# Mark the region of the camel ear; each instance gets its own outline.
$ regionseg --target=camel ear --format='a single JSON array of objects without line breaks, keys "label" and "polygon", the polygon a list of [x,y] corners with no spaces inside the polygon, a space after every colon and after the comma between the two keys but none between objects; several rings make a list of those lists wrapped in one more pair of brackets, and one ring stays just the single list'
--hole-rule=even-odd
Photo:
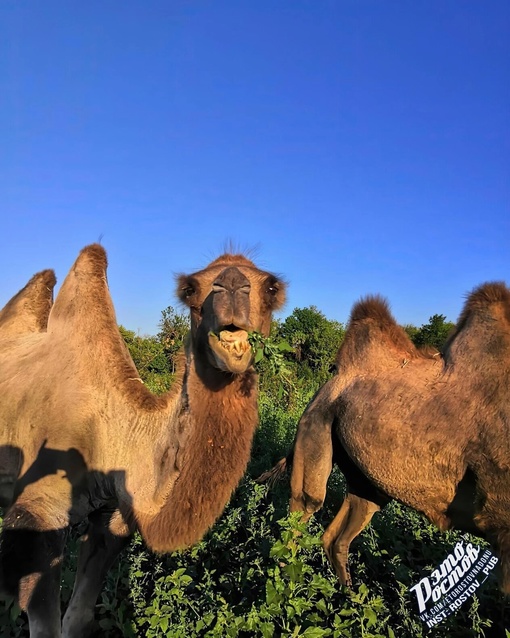
[{"label": "camel ear", "polygon": [[200,290],[198,282],[193,276],[179,275],[177,279],[177,295],[180,301],[191,307],[193,306],[198,298]]},{"label": "camel ear", "polygon": [[272,311],[279,309],[284,305],[286,297],[286,284],[273,275],[269,275],[266,279],[262,288],[262,292],[265,305]]}]

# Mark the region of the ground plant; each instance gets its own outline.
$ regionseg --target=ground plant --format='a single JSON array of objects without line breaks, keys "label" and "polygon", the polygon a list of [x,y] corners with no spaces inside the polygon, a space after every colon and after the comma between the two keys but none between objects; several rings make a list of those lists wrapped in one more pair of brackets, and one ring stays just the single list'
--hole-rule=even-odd
[{"label": "ground plant", "polygon": [[[352,589],[341,587],[322,550],[320,537],[344,496],[344,480],[336,468],[330,478],[325,505],[305,527],[297,514],[288,515],[289,490],[285,480],[273,487],[255,481],[261,472],[270,468],[291,446],[300,414],[318,387],[307,375],[301,376],[292,352],[277,339],[273,343],[253,337],[254,347],[267,351],[258,357],[262,370],[260,401],[260,425],[256,434],[249,469],[221,517],[200,543],[189,549],[163,556],[151,553],[137,535],[118,563],[111,569],[96,608],[97,628],[95,638],[148,637],[203,638],[342,637],[348,638],[495,637],[510,638],[510,605],[499,591],[495,574],[455,613],[435,628],[428,629],[419,618],[416,601],[410,588],[439,565],[461,538],[478,545],[484,541],[452,531],[441,533],[415,512],[394,501],[384,508],[351,546],[350,567],[353,580]],[[26,617],[10,599],[0,599],[0,637],[28,637]],[[156,363],[161,361],[161,351],[153,341],[142,343],[131,332],[127,337],[148,361],[146,383],[158,391],[171,380],[171,370],[164,369],[165,384],[157,383]],[[81,529],[75,529],[62,574],[62,598],[64,606],[70,596]],[[284,392],[266,368],[286,365]]]}]

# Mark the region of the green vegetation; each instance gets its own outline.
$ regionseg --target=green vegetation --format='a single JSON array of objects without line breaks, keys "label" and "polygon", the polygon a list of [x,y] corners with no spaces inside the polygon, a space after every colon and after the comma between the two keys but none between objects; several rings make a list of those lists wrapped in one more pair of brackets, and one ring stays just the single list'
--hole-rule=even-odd
[{"label": "green vegetation", "polygon": [[159,326],[160,330],[157,336],[141,336],[121,326],[119,328],[122,335],[142,380],[153,392],[161,393],[169,389],[174,378],[177,364],[178,354],[183,345],[190,326],[188,315],[177,313],[171,305],[163,310]]},{"label": "green vegetation", "polygon": [[[98,638],[169,636],[173,638],[274,637],[395,638],[505,636],[505,628],[510,626],[510,610],[499,592],[494,576],[455,614],[434,629],[427,629],[419,619],[415,601],[408,589],[441,563],[461,537],[457,532],[440,533],[416,513],[394,501],[374,517],[372,524],[352,543],[350,563],[354,586],[350,591],[340,586],[320,546],[321,533],[338,509],[344,494],[344,480],[338,469],[331,474],[326,505],[305,527],[295,515],[288,516],[288,487],[284,482],[271,490],[253,479],[285,455],[292,443],[298,419],[319,385],[330,375],[328,371],[343,336],[343,325],[328,321],[316,308],[296,309],[286,321],[273,323],[270,339],[250,334],[261,374],[260,423],[248,472],[222,516],[198,546],[163,557],[149,552],[138,535],[121,559],[110,572],[97,606]],[[184,324],[171,307],[164,312],[158,337],[142,337],[122,328],[122,333],[144,381],[155,391],[161,391],[172,382],[177,350],[184,340]],[[0,601],[1,636],[28,636],[26,618],[11,601]],[[70,596],[76,561],[78,529],[63,567],[62,596],[65,605]],[[445,324],[444,320],[434,322],[432,317],[429,325]],[[469,537],[477,545],[480,540]]]},{"label": "green vegetation", "polygon": [[336,353],[343,339],[345,333],[344,326],[336,321],[328,320],[314,305],[303,309],[298,308],[294,309],[293,313],[277,326],[277,331],[291,346],[294,350],[294,361],[297,367],[296,373],[299,378],[311,380],[320,386],[326,381],[330,374],[331,367],[334,363]]},{"label": "green vegetation", "polygon": [[445,316],[441,314],[435,314],[429,318],[429,322],[418,328],[412,325],[406,325],[404,328],[415,345],[421,347],[429,345],[435,347],[440,351],[443,347],[454,328],[455,324],[451,322],[447,322]]}]

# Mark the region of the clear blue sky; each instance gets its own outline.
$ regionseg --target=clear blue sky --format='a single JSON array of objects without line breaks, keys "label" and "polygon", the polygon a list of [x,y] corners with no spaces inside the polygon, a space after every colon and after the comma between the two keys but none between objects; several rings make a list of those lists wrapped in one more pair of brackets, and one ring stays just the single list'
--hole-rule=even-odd
[{"label": "clear blue sky", "polygon": [[229,238],[242,247],[258,246],[258,262],[289,279],[289,300],[282,317],[297,307],[316,305],[328,318],[346,322],[353,302],[364,294],[378,292],[388,297],[398,322],[421,325],[437,312],[455,322],[467,292],[484,280],[510,280],[510,3],[506,0],[193,0],[86,0],[3,0],[0,5],[0,268],[0,305],[4,304],[36,271],[52,266],[61,282],[82,246],[100,239],[110,255],[109,281],[119,323],[145,334],[155,334],[162,309],[174,302],[174,273],[197,270],[218,254]]}]

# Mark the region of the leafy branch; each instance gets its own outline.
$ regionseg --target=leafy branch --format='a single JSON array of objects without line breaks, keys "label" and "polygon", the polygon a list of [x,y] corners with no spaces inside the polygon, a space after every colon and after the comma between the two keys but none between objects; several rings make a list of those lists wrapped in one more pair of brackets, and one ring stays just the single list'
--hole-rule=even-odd
[{"label": "leafy branch", "polygon": [[254,354],[254,366],[259,373],[264,372],[280,378],[282,382],[279,389],[279,396],[285,392],[286,394],[295,387],[292,378],[292,373],[288,366],[285,357],[285,353],[294,353],[294,349],[286,341],[282,340],[277,341],[272,336],[264,337],[260,332],[249,332],[248,339]]}]

